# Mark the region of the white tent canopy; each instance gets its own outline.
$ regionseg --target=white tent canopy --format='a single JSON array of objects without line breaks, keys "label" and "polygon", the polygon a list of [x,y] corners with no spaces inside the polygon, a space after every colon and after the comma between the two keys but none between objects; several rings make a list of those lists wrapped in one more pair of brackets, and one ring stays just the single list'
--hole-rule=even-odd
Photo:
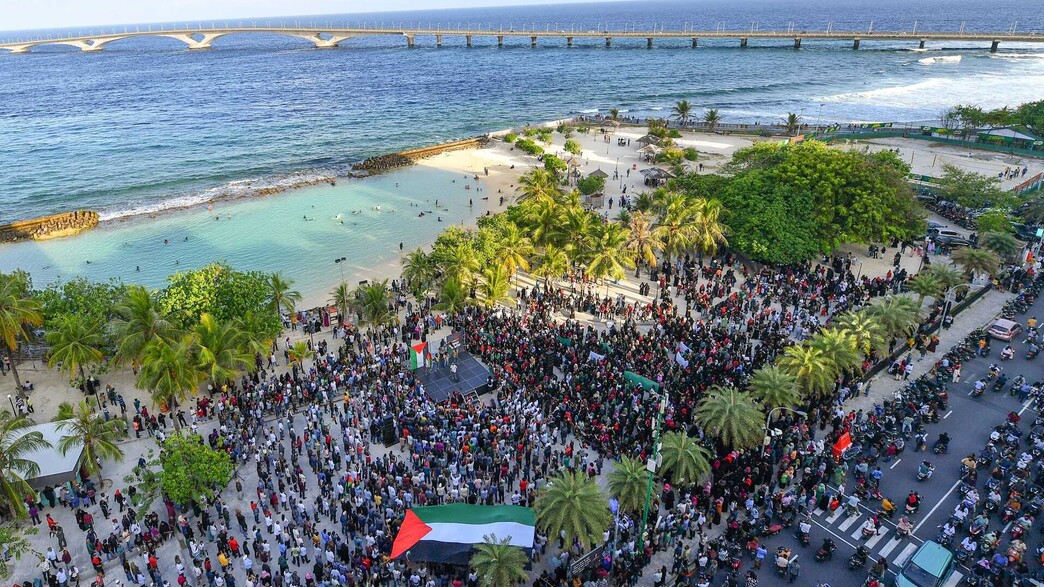
[{"label": "white tent canopy", "polygon": [[25,429],[18,437],[31,432],[40,432],[45,440],[50,443],[51,447],[44,447],[23,456],[23,458],[38,463],[40,470],[38,475],[31,478],[27,477],[26,481],[34,488],[41,488],[47,485],[57,485],[76,478],[79,462],[82,452],[82,446],[78,449],[71,450],[64,456],[57,447],[59,440],[68,433],[57,429],[62,422],[45,422]]}]

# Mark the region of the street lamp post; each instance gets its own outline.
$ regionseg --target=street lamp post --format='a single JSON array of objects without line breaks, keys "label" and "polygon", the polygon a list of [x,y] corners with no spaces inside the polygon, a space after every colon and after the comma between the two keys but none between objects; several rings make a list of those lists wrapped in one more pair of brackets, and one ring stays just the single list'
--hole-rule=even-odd
[{"label": "street lamp post", "polygon": [[970,285],[962,283],[951,287],[944,292],[943,296],[943,309],[940,318],[939,326],[936,333],[936,336],[941,336],[941,332],[947,316],[949,308],[953,301],[955,301],[955,297],[951,300],[951,294],[959,288],[970,288]]},{"label": "street lamp post", "polygon": [[11,394],[8,394],[7,397],[11,406],[12,414],[12,415],[16,416],[18,415]]},{"label": "street lamp post", "polygon": [[778,411],[789,411],[803,417],[807,416],[806,412],[792,408],[783,406],[778,406],[770,410],[766,416],[765,427],[764,445],[767,447],[771,440],[770,426],[772,414]]},{"label": "street lamp post", "polygon": [[[343,289],[345,283],[344,276],[343,263],[346,262],[346,257],[341,257],[334,260],[335,264],[337,264],[340,269],[341,277],[341,285]],[[342,325],[348,317],[343,315],[339,319]],[[338,308],[339,312],[347,312],[347,307],[343,308]]]},{"label": "street lamp post", "polygon": [[657,418],[654,430],[653,445],[653,453],[647,461],[646,467],[649,473],[648,478],[646,496],[643,512],[642,523],[639,532],[637,547],[637,551],[642,551],[644,544],[644,534],[647,524],[651,502],[654,480],[654,476],[659,460],[660,438],[660,428],[662,424],[662,420],[665,413],[667,401],[667,395],[665,390],[661,388],[660,393],[660,404],[657,414]]}]

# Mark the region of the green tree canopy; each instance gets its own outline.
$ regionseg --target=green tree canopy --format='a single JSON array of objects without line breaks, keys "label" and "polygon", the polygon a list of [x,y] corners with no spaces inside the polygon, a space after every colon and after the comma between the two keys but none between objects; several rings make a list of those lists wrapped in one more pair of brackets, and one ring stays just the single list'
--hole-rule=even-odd
[{"label": "green tree canopy", "polygon": [[626,455],[622,455],[620,461],[613,464],[613,469],[609,472],[607,481],[610,495],[618,501],[621,511],[631,513],[637,513],[642,510],[647,490],[649,473],[644,462]]},{"label": "green tree canopy", "polygon": [[589,195],[603,193],[606,182],[605,178],[597,176],[590,176],[590,175],[581,179],[577,183],[577,188],[583,195]]},{"label": "green tree canopy", "polygon": [[[897,238],[910,238],[924,227],[920,209],[905,179],[909,168],[891,152],[867,153],[830,148],[816,140],[790,145],[765,142],[737,151],[726,170],[730,175],[720,193],[720,201],[730,213],[726,221],[731,229],[731,245],[759,261],[785,263],[807,260],[821,253],[832,251],[845,242],[879,242]],[[697,187],[711,183],[703,180],[691,182]],[[674,186],[684,186],[688,182],[676,182]]]},{"label": "green tree canopy", "polygon": [[207,507],[216,489],[222,488],[230,482],[234,466],[229,455],[226,451],[212,449],[204,443],[203,438],[198,435],[183,435],[178,431],[167,437],[159,457],[161,486],[164,493],[177,504],[186,505],[194,502],[201,507]]},{"label": "green tree canopy", "polygon": [[1001,189],[999,180],[995,177],[964,170],[958,166],[947,164],[944,168],[943,176],[939,180],[939,185],[946,198],[968,208],[1009,208],[1013,206],[1017,199],[1014,194]]},{"label": "green tree canopy", "polygon": [[520,548],[509,544],[510,538],[505,538],[498,540],[496,536],[485,536],[483,543],[477,544],[470,560],[470,566],[478,575],[480,587],[507,587],[520,583],[528,578],[525,568],[529,561],[525,552]]},{"label": "green tree canopy", "polygon": [[682,431],[671,431],[664,434],[661,444],[662,469],[664,476],[669,473],[673,482],[679,485],[694,485],[710,472],[710,452],[705,448],[697,443],[695,439]]},{"label": "green tree canopy", "polygon": [[[267,330],[273,337],[278,335],[282,326],[281,320],[274,308],[270,288],[271,276],[255,271],[245,272],[237,271],[222,263],[214,263],[198,269],[173,274],[168,279],[168,285],[159,293],[158,308],[166,318],[174,318],[184,326],[192,326],[204,312],[210,314],[220,321],[229,322],[251,311],[263,322]],[[282,293],[295,293],[285,289]]]},{"label": "green tree canopy", "polygon": [[751,396],[736,389],[730,388],[712,388],[697,406],[696,419],[709,434],[719,439],[724,446],[738,450],[757,446],[764,437],[764,412]]}]

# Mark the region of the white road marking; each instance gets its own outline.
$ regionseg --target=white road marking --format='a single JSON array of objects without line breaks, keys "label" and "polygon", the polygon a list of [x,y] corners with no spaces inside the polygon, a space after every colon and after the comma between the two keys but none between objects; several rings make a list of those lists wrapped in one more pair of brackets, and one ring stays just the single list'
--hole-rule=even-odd
[{"label": "white road marking", "polygon": [[943,585],[943,587],[955,587],[959,584],[963,577],[963,574],[955,570]]},{"label": "white road marking", "polygon": [[832,512],[831,516],[828,517],[826,521],[832,525],[842,513],[844,508],[840,506]]},{"label": "white road marking", "polygon": [[872,537],[866,542],[866,546],[871,549],[886,536],[891,532],[886,528],[881,530],[878,534]]},{"label": "white road marking", "polygon": [[901,458],[897,460],[888,468],[892,469],[899,464],[902,460]]},{"label": "white road marking", "polygon": [[953,412],[953,410],[949,410],[943,417],[943,419],[947,419]]},{"label": "white road marking", "polygon": [[919,545],[913,544],[908,544],[903,550],[900,554],[892,563],[900,567],[907,562],[907,561],[913,554],[917,549]]},{"label": "white road marking", "polygon": [[838,526],[838,530],[842,532],[847,531],[856,521],[860,519],[861,515],[857,513],[856,515],[850,516]]},{"label": "white road marking", "polygon": [[863,533],[863,529],[862,525],[858,525],[860,526],[850,535],[852,539],[858,541],[864,539]]},{"label": "white road marking", "polygon": [[894,537],[878,552],[878,555],[882,557],[886,557],[901,543],[903,539],[898,537]]},{"label": "white road marking", "polygon": [[916,533],[920,528],[947,499],[954,490],[962,483],[959,479],[942,497],[938,502],[923,518],[914,528],[913,533]]},{"label": "white road marking", "polygon": [[824,510],[820,508],[816,508],[813,512],[813,515],[818,517],[820,515],[824,513]]}]

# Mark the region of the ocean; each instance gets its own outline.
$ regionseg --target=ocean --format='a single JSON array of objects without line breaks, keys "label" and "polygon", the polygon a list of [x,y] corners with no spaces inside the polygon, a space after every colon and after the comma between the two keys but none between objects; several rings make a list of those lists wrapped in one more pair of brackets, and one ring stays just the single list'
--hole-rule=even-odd
[{"label": "ocean", "polygon": [[[1044,45],[1002,43],[999,53],[989,54],[987,43],[929,43],[926,52],[914,51],[916,43],[864,41],[859,51],[846,42],[806,40],[799,51],[787,41],[754,40],[742,50],[736,41],[703,39],[695,50],[684,40],[661,40],[649,51],[643,39],[615,39],[611,50],[599,39],[579,40],[568,50],[563,39],[542,39],[536,49],[526,39],[508,38],[500,49],[492,37],[475,37],[475,47],[465,48],[463,38],[447,37],[439,49],[432,38],[417,37],[417,48],[407,50],[405,38],[353,38],[338,49],[316,50],[303,40],[276,35],[240,34],[217,39],[212,50],[190,51],[177,40],[157,38],[122,40],[92,54],[61,46],[39,47],[29,54],[0,56],[0,223],[81,208],[98,210],[104,219],[119,218],[308,177],[344,173],[350,164],[371,155],[481,134],[492,130],[616,108],[632,115],[666,115],[677,100],[688,99],[696,112],[718,107],[725,122],[775,122],[794,111],[807,121],[930,121],[956,102],[992,107],[1044,99]],[[1011,30],[1044,32],[1044,0],[749,0],[703,0],[676,2],[647,1],[267,19],[270,23],[310,22],[418,26],[596,30],[602,28],[740,30],[914,30]],[[46,280],[73,275],[108,276],[85,264],[62,272],[44,271],[48,249],[12,254],[13,248],[0,246],[0,270],[21,266],[42,272]],[[366,181],[335,188],[347,199],[341,209],[365,208],[386,195],[376,187],[352,188]],[[197,265],[223,253],[220,247],[200,250],[176,266]],[[126,277],[133,257],[110,252],[117,274]],[[380,232],[379,248],[387,249],[401,241],[392,228]],[[104,246],[135,248],[130,234]],[[307,255],[314,241],[302,240],[289,250]],[[18,32],[0,36],[7,40],[37,34]],[[42,35],[82,31],[41,31]]]},{"label": "ocean", "polygon": [[[733,40],[703,40],[695,51],[683,40],[659,42],[653,50],[644,49],[644,39],[617,39],[608,51],[597,38],[579,42],[569,51],[561,39],[546,39],[534,50],[525,39],[507,39],[508,47],[497,49],[494,38],[475,38],[476,47],[465,48],[463,39],[447,37],[440,51],[425,37],[410,51],[402,38],[357,38],[336,50],[316,50],[301,39],[241,33],[219,39],[212,50],[191,52],[175,39],[131,39],[110,44],[100,53],[84,54],[71,47],[41,47],[26,55],[0,55],[0,223],[78,208],[95,209],[110,217],[167,206],[209,190],[236,191],[240,181],[273,178],[290,173],[335,170],[369,155],[479,134],[516,125],[616,107],[632,113],[667,112],[675,101],[687,98],[696,108],[718,107],[726,121],[777,121],[788,112],[802,113],[806,121],[914,121],[934,119],[956,101],[993,107],[1044,98],[1044,45],[1002,46],[991,56],[982,43],[975,47],[933,42],[922,55],[912,43],[865,42],[857,52],[846,42],[806,41],[799,52],[788,48],[789,41],[752,40],[744,50]],[[795,30],[867,30],[922,30],[1010,30],[1044,32],[1044,0],[874,0],[870,1],[802,0],[700,0],[688,2],[651,1],[271,19],[272,23],[303,21],[509,28],[666,28],[786,30],[792,23]]]}]

